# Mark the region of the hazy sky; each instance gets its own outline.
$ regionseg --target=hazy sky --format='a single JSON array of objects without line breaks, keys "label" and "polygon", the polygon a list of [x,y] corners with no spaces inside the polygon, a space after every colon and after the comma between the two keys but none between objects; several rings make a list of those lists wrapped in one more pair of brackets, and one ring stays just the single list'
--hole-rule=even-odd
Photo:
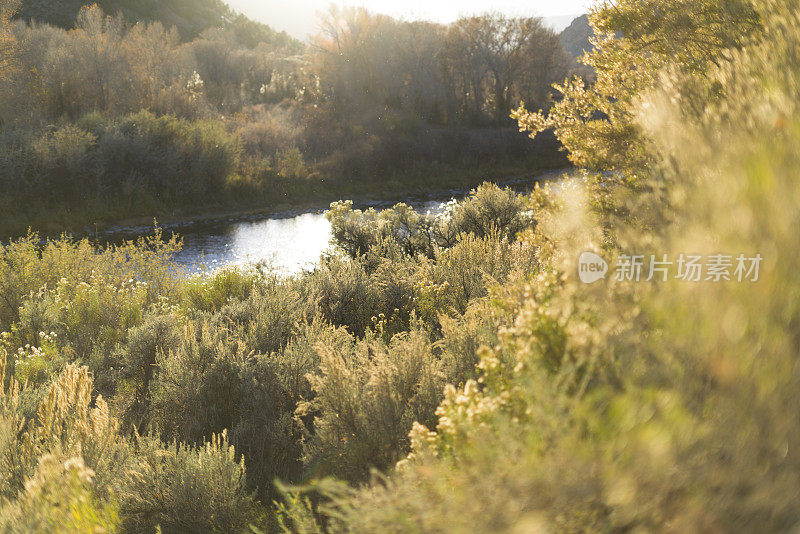
[{"label": "hazy sky", "polygon": [[[423,19],[441,22],[450,22],[465,14],[483,13],[489,10],[499,11],[510,15],[551,17],[584,13],[592,2],[588,0],[468,0],[452,1],[430,0],[361,0],[338,2],[347,5],[363,6],[372,11],[383,13],[408,19]],[[284,30],[299,38],[303,38],[315,31],[317,27],[316,13],[327,8],[331,0],[226,0],[234,9],[280,30]]]}]

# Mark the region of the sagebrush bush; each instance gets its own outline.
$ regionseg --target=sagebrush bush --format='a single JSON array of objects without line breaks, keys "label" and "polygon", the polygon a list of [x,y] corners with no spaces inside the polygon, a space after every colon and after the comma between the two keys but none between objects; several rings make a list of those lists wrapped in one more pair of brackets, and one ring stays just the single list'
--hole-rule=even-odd
[{"label": "sagebrush bush", "polygon": [[416,313],[418,288],[420,275],[414,268],[413,264],[399,260],[394,262],[388,259],[380,262],[370,277],[370,284],[375,288],[376,300],[373,322],[373,327],[379,326],[386,341],[395,334],[409,330],[413,317]]},{"label": "sagebrush bush", "polygon": [[152,424],[165,439],[198,443],[216,433],[231,427],[235,420],[241,382],[238,377],[238,367],[247,357],[242,345],[228,344],[222,339],[222,333],[214,329],[206,319],[199,319],[184,326],[180,344],[176,349],[158,354],[157,361],[158,369],[151,388]]},{"label": "sagebrush bush", "polygon": [[501,235],[511,240],[523,229],[532,225],[534,221],[525,198],[507,188],[503,189],[494,184],[486,182],[474,190],[465,201],[450,206],[445,217],[439,217],[439,224],[434,227],[434,234],[438,243],[442,246],[453,246],[461,234],[468,233],[480,238],[496,235]]},{"label": "sagebrush bush", "polygon": [[26,482],[24,493],[13,503],[4,503],[0,509],[0,528],[7,532],[80,533],[90,532],[97,533],[110,533],[118,531],[119,521],[115,505],[98,501],[92,490],[93,471],[85,466],[81,457],[71,458],[63,462],[53,455],[45,455],[40,458],[36,474]]},{"label": "sagebrush bush", "polygon": [[463,314],[472,300],[483,297],[487,294],[487,287],[493,284],[505,282],[514,269],[534,270],[537,263],[535,249],[523,243],[510,243],[507,238],[496,232],[482,238],[474,234],[462,234],[460,238],[451,248],[439,250],[430,275],[434,282],[444,286],[443,295],[452,309],[459,313]]},{"label": "sagebrush bush", "polygon": [[497,313],[493,319],[488,310],[493,308],[484,301],[479,301],[469,306],[466,313],[455,317],[442,314],[439,317],[442,333],[443,353],[442,360],[447,383],[455,385],[463,385],[467,379],[475,379],[479,371],[477,367],[480,360],[479,352],[482,347],[496,345],[498,338],[497,334],[498,324]]},{"label": "sagebrush bush", "polygon": [[209,441],[198,447],[177,444],[165,445],[157,439],[142,436],[136,439],[136,461],[122,481],[118,495],[123,529],[132,532],[154,531],[159,527],[167,532],[244,532],[250,522],[257,520],[261,512],[253,498],[245,489],[245,461],[236,461],[235,451],[224,434],[211,436]]},{"label": "sagebrush bush", "polygon": [[407,435],[413,421],[431,419],[442,393],[443,379],[436,347],[431,344],[424,330],[416,329],[394,337],[388,345],[373,336],[339,347],[319,346],[321,360],[319,372],[310,377],[315,396],[312,401],[301,406],[301,414],[314,414],[313,431],[305,449],[304,460],[320,476],[336,473],[340,477],[351,481],[365,480],[373,468],[384,469],[396,461],[408,447]]},{"label": "sagebrush bush", "polygon": [[122,357],[123,373],[138,385],[138,392],[141,397],[147,394],[159,355],[178,349],[181,339],[180,325],[175,316],[167,315],[153,315],[146,318],[141,326],[130,329],[127,333],[128,337]]},{"label": "sagebrush bush", "polygon": [[62,280],[66,283],[65,290],[74,291],[80,284],[112,286],[117,289],[139,282],[139,286],[146,287],[146,304],[156,303],[160,297],[171,298],[180,278],[180,270],[170,256],[182,246],[178,238],[164,239],[158,228],[153,235],[117,247],[97,248],[87,240],[57,239],[41,243],[39,235],[33,234],[10,242],[0,248],[0,329],[10,331],[12,324],[19,322],[20,309],[27,299],[42,298],[49,295],[45,289],[54,291]]},{"label": "sagebrush bush", "polygon": [[376,250],[383,254],[390,253],[392,244],[405,254],[412,257],[418,254],[432,256],[435,243],[434,236],[436,222],[440,220],[428,214],[421,214],[401,202],[390,209],[378,211],[372,208],[365,210],[354,209],[351,201],[331,203],[331,208],[326,214],[326,218],[331,222],[333,242],[352,258],[358,258]]},{"label": "sagebrush bush", "polygon": [[[31,489],[26,481],[34,476],[42,458],[50,454],[56,463],[75,458],[92,471],[90,493],[106,500],[124,471],[129,457],[127,446],[118,434],[118,424],[102,397],[92,398],[92,382],[87,369],[69,364],[48,388],[39,405],[35,420],[27,422],[20,411],[20,397],[25,387],[12,378],[7,386],[0,391],[0,403],[3,431],[0,466],[3,472],[2,494],[6,499],[17,499],[22,491]],[[0,374],[5,376],[6,360],[4,355],[0,355]]]},{"label": "sagebrush bush", "polygon": [[378,304],[378,297],[375,287],[371,284],[367,273],[360,263],[336,256],[332,256],[321,263],[311,276],[311,294],[321,316],[333,325],[347,327],[353,334],[362,335],[371,324]]},{"label": "sagebrush bush", "polygon": [[249,297],[258,278],[257,273],[235,268],[226,268],[214,272],[206,273],[188,278],[181,286],[180,298],[182,307],[188,312],[217,312],[231,300],[245,300]]},{"label": "sagebrush bush", "polygon": [[221,328],[227,329],[231,337],[243,343],[248,350],[267,355],[280,351],[285,347],[297,325],[309,311],[301,293],[296,289],[293,281],[283,281],[272,278],[263,282],[247,299],[229,304],[222,308],[214,319]]}]

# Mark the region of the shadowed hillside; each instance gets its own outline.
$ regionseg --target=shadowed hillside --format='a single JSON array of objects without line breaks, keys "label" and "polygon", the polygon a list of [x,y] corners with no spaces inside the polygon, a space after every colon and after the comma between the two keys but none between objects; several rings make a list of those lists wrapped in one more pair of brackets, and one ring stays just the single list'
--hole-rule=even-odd
[{"label": "shadowed hillside", "polygon": [[134,23],[139,21],[160,22],[166,27],[176,27],[184,40],[191,40],[208,28],[233,27],[246,36],[250,46],[255,46],[259,41],[283,46],[295,41],[284,32],[278,32],[263,24],[255,22],[233,11],[220,0],[99,0],[95,2],[88,0],[23,0],[20,11],[20,18],[50,24],[68,29],[75,28],[77,16],[82,7],[95,3],[108,14],[120,14],[127,20]]},{"label": "shadowed hillside", "polygon": [[585,14],[573,20],[571,24],[561,32],[560,36],[561,42],[565,50],[571,57],[576,58],[581,55],[586,51],[591,50],[592,46],[589,40],[594,34],[592,29],[589,23],[588,16]]}]

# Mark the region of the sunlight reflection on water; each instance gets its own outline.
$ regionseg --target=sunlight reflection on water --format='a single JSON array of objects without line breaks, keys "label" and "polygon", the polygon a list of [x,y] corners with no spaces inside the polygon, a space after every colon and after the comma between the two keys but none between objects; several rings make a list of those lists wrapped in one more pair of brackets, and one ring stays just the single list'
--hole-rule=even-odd
[{"label": "sunlight reflection on water", "polygon": [[[291,274],[312,268],[324,251],[328,248],[331,236],[331,225],[322,213],[308,213],[292,217],[267,219],[256,221],[228,221],[181,230],[184,243],[183,250],[175,255],[175,261],[192,271],[198,271],[204,268],[213,270],[224,266],[245,264],[264,261],[279,273]],[[418,210],[436,212],[444,202],[436,201],[414,206]]]},{"label": "sunlight reflection on water", "polygon": [[204,264],[209,268],[213,269],[227,265],[237,265],[262,261],[266,262],[276,270],[283,273],[294,273],[306,268],[311,268],[328,245],[331,232],[330,224],[321,213],[307,213],[295,217],[231,223],[222,228],[205,228],[202,233],[183,231],[184,249],[174,257],[177,262],[193,270]]},{"label": "sunlight reflection on water", "polygon": [[[311,269],[330,244],[331,227],[322,210],[283,217],[253,215],[245,220],[237,219],[210,220],[189,224],[173,230],[183,237],[184,248],[175,255],[176,262],[192,273],[206,269],[215,270],[222,267],[264,261],[279,273],[294,274],[306,269]],[[435,213],[441,210],[451,197],[462,198],[468,193],[452,191],[446,196],[441,196],[436,200],[408,200],[408,204],[418,211]],[[127,239],[148,233],[153,230],[130,233],[123,233],[121,229],[117,234],[111,233],[109,241],[113,242],[123,238]],[[529,189],[534,181],[528,178],[506,184],[517,190]],[[560,176],[563,169],[539,176],[537,180],[550,179]],[[391,203],[374,204],[377,209],[391,207]],[[172,235],[168,229],[165,235]]]}]

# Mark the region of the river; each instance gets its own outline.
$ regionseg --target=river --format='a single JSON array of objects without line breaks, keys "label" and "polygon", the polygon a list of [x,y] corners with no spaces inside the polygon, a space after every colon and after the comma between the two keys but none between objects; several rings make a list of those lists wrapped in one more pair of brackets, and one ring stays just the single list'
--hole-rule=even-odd
[{"label": "river", "polygon": [[[322,208],[301,212],[259,214],[202,220],[165,227],[165,234],[178,233],[183,239],[183,248],[173,259],[191,272],[262,261],[268,262],[277,272],[289,274],[312,268],[321,255],[330,244],[331,228],[324,215],[326,209]],[[402,201],[423,212],[437,212],[452,198],[460,199],[468,195],[468,190],[447,190],[420,197],[416,197],[393,201],[353,201],[356,208],[374,207],[378,209],[390,207],[398,202]],[[534,183],[559,178],[566,170],[558,170],[535,176],[504,181],[501,185],[520,191],[530,190]],[[118,228],[105,233],[101,238],[102,242],[115,243],[152,232],[152,228]]]}]

